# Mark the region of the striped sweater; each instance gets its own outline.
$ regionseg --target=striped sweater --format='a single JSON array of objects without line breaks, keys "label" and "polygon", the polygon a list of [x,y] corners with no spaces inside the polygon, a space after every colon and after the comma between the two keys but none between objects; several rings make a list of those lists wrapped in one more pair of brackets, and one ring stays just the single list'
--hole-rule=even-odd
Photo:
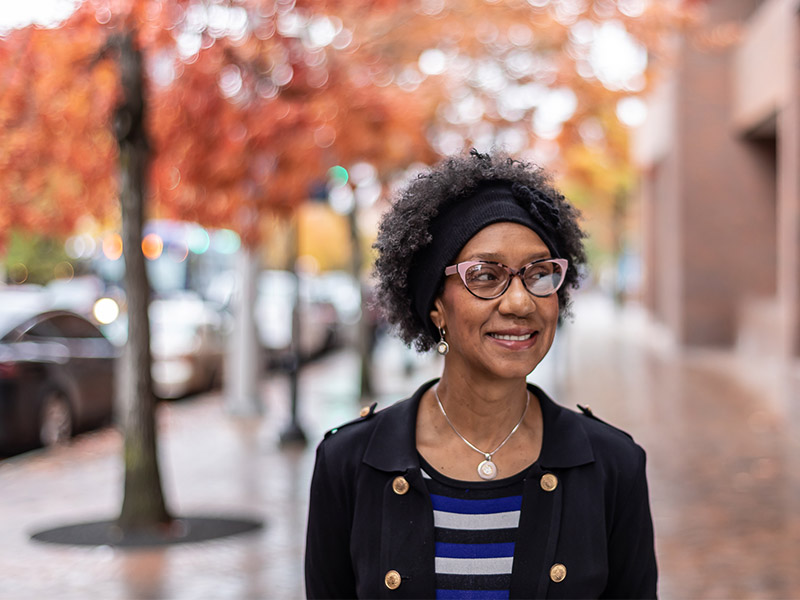
[{"label": "striped sweater", "polygon": [[434,512],[436,597],[443,599],[503,599],[508,598],[526,470],[509,478],[492,481],[470,482],[451,479],[439,473],[421,458],[422,474],[431,496]]}]

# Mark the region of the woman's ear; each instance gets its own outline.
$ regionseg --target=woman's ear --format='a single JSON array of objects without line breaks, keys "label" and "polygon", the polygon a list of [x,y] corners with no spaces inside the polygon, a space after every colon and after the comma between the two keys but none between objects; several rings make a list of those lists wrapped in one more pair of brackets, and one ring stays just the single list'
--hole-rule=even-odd
[{"label": "woman's ear", "polygon": [[441,329],[445,327],[446,320],[445,318],[444,307],[440,296],[435,299],[434,304],[434,308],[430,311],[429,315],[433,323],[436,327]]}]

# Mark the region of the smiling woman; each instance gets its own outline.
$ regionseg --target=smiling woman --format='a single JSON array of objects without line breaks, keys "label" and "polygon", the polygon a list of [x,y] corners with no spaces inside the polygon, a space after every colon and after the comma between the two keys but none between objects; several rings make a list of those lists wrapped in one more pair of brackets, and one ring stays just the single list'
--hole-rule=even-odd
[{"label": "smiling woman", "polygon": [[411,182],[384,217],[377,241],[377,295],[379,304],[401,338],[421,350],[435,349],[445,357],[442,378],[426,383],[409,398],[377,413],[374,405],[356,421],[330,431],[319,446],[311,490],[306,553],[306,581],[308,597],[499,598],[579,597],[654,598],[657,575],[643,451],[627,434],[596,419],[587,409],[580,415],[561,407],[525,379],[550,350],[560,317],[568,313],[570,289],[578,285],[578,269],[585,261],[577,211],[552,187],[543,171],[503,155],[473,154],[449,158]]},{"label": "smiling woman", "polygon": [[[442,381],[438,386],[443,396],[449,380],[468,381],[477,379],[482,372],[494,382],[508,379],[523,380],[542,360],[552,344],[558,319],[557,286],[549,285],[546,295],[535,296],[531,289],[543,279],[536,279],[536,264],[541,269],[542,257],[550,258],[550,251],[535,232],[523,225],[502,222],[489,225],[472,237],[458,255],[456,269],[461,265],[470,265],[463,278],[447,277],[441,294],[435,299],[430,318],[437,328],[447,332],[447,340],[450,350],[446,359],[448,381]],[[479,261],[488,257],[531,273],[527,278],[514,276],[494,263]]]}]

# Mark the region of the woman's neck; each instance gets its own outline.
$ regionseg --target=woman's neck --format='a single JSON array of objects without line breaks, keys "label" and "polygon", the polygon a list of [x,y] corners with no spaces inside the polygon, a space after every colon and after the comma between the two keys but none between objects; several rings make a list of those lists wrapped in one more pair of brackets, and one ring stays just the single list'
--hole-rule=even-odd
[{"label": "woman's neck", "polygon": [[511,428],[519,421],[527,402],[527,391],[525,379],[512,380],[478,381],[474,378],[453,376],[445,369],[436,391],[449,419],[461,434],[474,443],[485,440],[491,443],[498,435]]}]

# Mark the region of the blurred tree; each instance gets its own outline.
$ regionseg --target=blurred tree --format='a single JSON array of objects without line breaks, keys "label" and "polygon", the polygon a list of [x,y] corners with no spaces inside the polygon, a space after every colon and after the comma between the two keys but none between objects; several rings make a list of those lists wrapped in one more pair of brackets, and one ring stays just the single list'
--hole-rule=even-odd
[{"label": "blurred tree", "polygon": [[138,45],[136,23],[131,23],[120,32],[110,36],[106,47],[114,52],[120,78],[120,92],[113,114],[113,128],[118,148],[119,180],[118,192],[122,215],[122,234],[128,320],[128,337],[125,345],[120,376],[122,384],[118,386],[123,413],[125,482],[122,505],[117,524],[124,534],[172,522],[162,490],[157,453],[155,413],[155,399],[151,375],[150,332],[148,311],[150,292],[141,240],[144,226],[146,185],[150,159],[150,148],[145,119],[146,110],[144,69],[142,53]]},{"label": "blurred tree", "polygon": [[[311,178],[321,178],[329,166],[368,159],[384,179],[414,161],[425,163],[434,158],[427,141],[442,155],[473,145],[483,149],[498,145],[555,167],[565,179],[581,179],[603,191],[610,188],[601,178],[617,179],[627,166],[627,130],[617,117],[620,102],[643,92],[654,64],[664,56],[665,34],[682,21],[673,4],[640,0],[371,0],[86,0],[69,20],[53,32],[29,28],[9,34],[0,45],[0,79],[4,91],[0,104],[2,135],[0,186],[8,201],[0,209],[0,224],[13,220],[36,231],[69,229],[81,211],[114,218],[113,139],[105,121],[118,94],[113,62],[101,61],[87,69],[85,64],[111,33],[136,23],[144,58],[152,161],[149,196],[160,215],[234,227],[247,241],[258,238],[257,217],[265,208],[289,211],[308,196]],[[588,160],[596,167],[587,181],[587,153],[570,151],[587,147],[597,150]],[[74,198],[80,198],[80,211],[69,209]],[[615,192],[600,199],[612,206]]]},{"label": "blurred tree", "polygon": [[140,243],[146,201],[150,213],[236,228],[251,249],[258,241],[260,214],[288,213],[307,196],[313,180],[321,179],[330,163],[369,155],[382,168],[398,168],[418,157],[433,158],[417,111],[385,90],[349,86],[348,61],[327,64],[325,54],[343,28],[339,22],[324,16],[314,19],[309,7],[279,2],[207,2],[188,0],[87,0],[58,28],[46,30],[31,27],[10,33],[0,42],[0,130],[2,134],[0,162],[0,233],[9,225],[59,235],[72,230],[78,217],[87,214],[112,222],[121,210],[130,329],[119,386],[123,410],[125,491],[118,524],[124,534],[171,522],[161,486],[156,453],[155,406],[149,368],[148,286]]},{"label": "blurred tree", "polygon": [[[629,127],[639,122],[645,109],[641,97],[658,72],[658,64],[669,61],[670,37],[689,17],[684,3],[641,0],[424,0],[399,4],[391,10],[358,21],[359,52],[373,58],[363,62],[373,80],[422,93],[434,99],[427,136],[438,153],[447,154],[474,146],[483,151],[497,146],[555,170],[562,181],[587,192],[588,201],[583,207],[603,230],[610,228],[621,191],[629,190],[635,178],[629,158]],[[357,7],[346,2],[328,1],[347,23],[359,20]]]},{"label": "blurred tree", "polygon": [[[325,176],[329,166],[368,161],[384,182],[402,169],[469,146],[485,149],[496,145],[560,169],[601,191],[592,200],[613,207],[627,164],[626,136],[618,115],[619,102],[642,91],[648,80],[647,57],[661,53],[663,34],[677,20],[666,3],[637,0],[370,0],[84,0],[66,22],[51,31],[30,27],[10,33],[0,40],[0,237],[11,223],[43,233],[69,231],[83,213],[114,222],[122,208],[130,290],[140,290],[142,304],[130,317],[131,329],[142,333],[130,338],[131,407],[140,415],[126,429],[126,474],[140,473],[148,500],[128,502],[128,484],[120,524],[135,528],[169,521],[158,477],[147,351],[147,287],[139,244],[141,211],[236,229],[249,249],[258,244],[261,216],[291,212]],[[594,155],[579,150],[588,144],[602,151]],[[591,156],[602,156],[604,168],[595,168]]]},{"label": "blurred tree", "polygon": [[61,236],[71,231],[82,214],[91,214],[103,219],[113,218],[115,211],[115,141],[107,120],[116,100],[115,72],[109,63],[103,62],[90,69],[87,64],[97,52],[101,43],[89,28],[78,22],[86,20],[87,15],[80,13],[68,36],[61,32],[27,29],[13,32],[0,41],[0,193],[0,250],[4,245],[11,226],[45,235]]},{"label": "blurred tree", "polygon": [[13,230],[8,233],[8,243],[4,264],[0,268],[0,272],[4,271],[9,282],[34,284],[43,285],[58,277],[70,277],[74,272],[74,267],[71,263],[60,240],[42,236],[30,231],[17,231]]}]

